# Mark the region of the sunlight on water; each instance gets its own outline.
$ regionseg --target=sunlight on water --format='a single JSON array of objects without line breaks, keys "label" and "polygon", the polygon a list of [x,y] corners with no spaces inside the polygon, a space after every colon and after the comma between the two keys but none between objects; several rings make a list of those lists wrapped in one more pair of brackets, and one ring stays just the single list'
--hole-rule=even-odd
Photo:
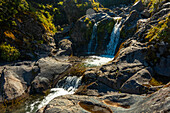
[{"label": "sunlight on water", "polygon": [[86,66],[90,67],[95,66],[100,66],[104,64],[108,63],[108,62],[113,60],[114,56],[104,55],[100,56],[90,56],[84,61],[85,65]]},{"label": "sunlight on water", "polygon": [[56,87],[58,88],[52,88],[50,91],[50,95],[49,93],[46,97],[45,96],[43,100],[37,100],[31,104],[26,107],[26,111],[28,111],[25,113],[34,113],[38,110],[45,106],[52,100],[56,97],[69,94],[73,94],[76,90],[80,84],[81,80],[81,77],[77,78],[79,77],[74,76],[72,77],[70,76],[66,78],[60,82],[60,80],[58,83]]}]

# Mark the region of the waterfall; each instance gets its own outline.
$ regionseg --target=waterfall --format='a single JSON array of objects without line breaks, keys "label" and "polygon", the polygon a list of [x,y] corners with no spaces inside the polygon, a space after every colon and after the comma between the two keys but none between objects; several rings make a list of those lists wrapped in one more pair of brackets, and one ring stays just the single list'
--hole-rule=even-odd
[{"label": "waterfall", "polygon": [[106,55],[114,56],[116,48],[119,42],[120,35],[120,31],[121,21],[119,23],[119,19],[116,18],[120,18],[119,17],[115,18],[117,19],[117,20],[116,24],[115,24],[110,37],[110,41],[108,45],[107,44],[107,48],[105,52]]},{"label": "waterfall", "polygon": [[[88,54],[94,54],[96,50],[97,47],[97,23],[95,23],[93,27],[92,35],[89,44],[88,44]],[[96,42],[95,47],[94,47],[94,44]],[[94,48],[93,48],[94,47]]]},{"label": "waterfall", "polygon": [[50,91],[50,95],[49,93],[43,100],[37,100],[29,105],[26,106],[26,110],[27,112],[25,113],[36,113],[36,111],[45,106],[52,100],[56,97],[63,95],[72,94],[74,93],[79,86],[81,82],[82,77],[73,76],[69,76],[67,77],[62,80],[60,80],[56,86],[56,88],[52,88]]}]

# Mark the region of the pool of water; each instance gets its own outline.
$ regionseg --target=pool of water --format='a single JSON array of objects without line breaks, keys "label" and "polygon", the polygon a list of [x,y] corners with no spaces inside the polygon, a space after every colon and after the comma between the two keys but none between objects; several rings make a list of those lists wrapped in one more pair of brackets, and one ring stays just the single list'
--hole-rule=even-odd
[{"label": "pool of water", "polygon": [[90,56],[83,61],[84,65],[88,67],[92,67],[104,65],[104,64],[108,63],[108,62],[113,60],[114,58],[114,56],[106,55],[97,56],[93,55],[95,56]]}]

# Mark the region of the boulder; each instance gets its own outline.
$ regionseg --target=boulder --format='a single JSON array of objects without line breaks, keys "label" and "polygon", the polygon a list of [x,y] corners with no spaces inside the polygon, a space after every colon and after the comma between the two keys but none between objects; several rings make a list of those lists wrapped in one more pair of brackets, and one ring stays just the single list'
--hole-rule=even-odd
[{"label": "boulder", "polygon": [[0,102],[2,102],[6,100],[9,101],[20,97],[24,95],[27,89],[26,85],[27,84],[16,77],[17,76],[16,73],[13,72],[6,69],[5,68],[2,72],[0,79],[0,89],[1,87],[0,91],[1,90],[0,94],[1,98],[0,97]]},{"label": "boulder", "polygon": [[148,89],[148,87],[143,86],[145,85],[149,85],[149,82],[151,79],[152,78],[150,73],[147,69],[143,69],[139,71],[134,75],[130,78],[121,86],[120,91],[128,93],[138,94],[147,93]]},{"label": "boulder", "polygon": [[38,74],[32,82],[31,85],[32,87],[31,88],[32,92],[42,93],[42,91],[46,90],[51,87],[52,83],[55,77],[55,80],[60,77],[59,75],[61,74],[71,67],[71,64],[69,63],[57,61],[54,58],[48,57],[44,58],[42,58],[37,61],[35,65],[37,65],[38,66],[40,70]]},{"label": "boulder", "polygon": [[59,56],[66,55],[70,56],[72,53],[72,42],[71,41],[67,39],[65,39],[61,40],[58,44],[59,50],[56,55]]},{"label": "boulder", "polygon": [[168,77],[170,77],[170,55],[166,56],[168,57],[162,57],[160,58],[160,62],[156,64],[155,68],[154,66],[154,71],[160,75]]}]

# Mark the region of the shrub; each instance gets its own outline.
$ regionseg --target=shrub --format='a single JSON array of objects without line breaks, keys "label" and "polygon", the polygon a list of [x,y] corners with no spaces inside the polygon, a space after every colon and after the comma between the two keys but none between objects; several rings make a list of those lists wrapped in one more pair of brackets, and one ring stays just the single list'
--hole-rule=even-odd
[{"label": "shrub", "polygon": [[149,42],[155,41],[158,42],[164,41],[170,43],[170,39],[168,38],[169,36],[169,29],[168,25],[170,17],[170,13],[165,19],[166,20],[159,21],[159,22],[156,26],[152,26],[152,27],[147,34],[148,35],[144,38],[149,39]]},{"label": "shrub", "polygon": [[1,44],[0,47],[0,56],[3,60],[8,61],[13,61],[18,59],[20,55],[20,52],[14,47],[10,45],[5,43],[6,44]]}]

